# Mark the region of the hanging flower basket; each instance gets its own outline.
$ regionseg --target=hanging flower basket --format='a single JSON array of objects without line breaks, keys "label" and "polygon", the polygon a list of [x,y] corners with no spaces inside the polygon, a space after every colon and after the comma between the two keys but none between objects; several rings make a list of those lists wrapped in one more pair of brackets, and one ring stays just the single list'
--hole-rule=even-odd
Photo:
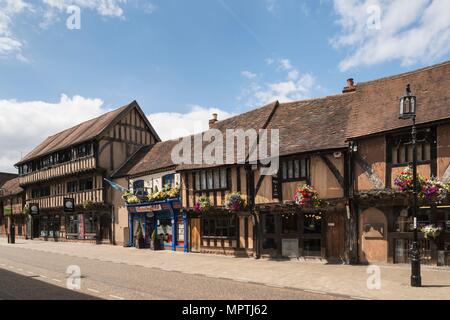
[{"label": "hanging flower basket", "polygon": [[180,189],[179,186],[173,187],[173,189],[170,185],[166,185],[161,191],[159,191],[149,194],[147,200],[150,202],[156,201],[160,201],[171,198],[175,198],[179,197],[180,193]]},{"label": "hanging flower basket", "polygon": [[[413,168],[409,167],[404,170],[395,178],[394,183],[400,190],[405,192],[414,190],[413,184],[413,176],[412,169]],[[418,191],[420,191],[425,182],[425,178],[418,174],[417,177],[417,185]]]},{"label": "hanging flower basket", "polygon": [[294,200],[297,205],[302,206],[308,207],[317,208],[323,205],[323,203],[319,198],[318,193],[313,187],[306,184],[303,185],[298,187],[295,192],[294,196]]},{"label": "hanging flower basket", "polygon": [[93,202],[91,201],[85,201],[83,204],[83,209],[86,210],[93,210],[95,206]]},{"label": "hanging flower basket", "polygon": [[28,204],[26,204],[23,209],[22,212],[23,215],[29,215],[30,213],[30,208]]},{"label": "hanging flower basket", "polygon": [[136,204],[140,202],[139,198],[138,197],[134,195],[130,195],[129,197],[128,195],[126,202],[129,204]]},{"label": "hanging flower basket", "polygon": [[240,193],[236,192],[235,193],[231,193],[226,196],[226,200],[225,207],[231,212],[239,212],[244,210],[245,206],[245,201],[242,197]]},{"label": "hanging flower basket", "polygon": [[126,203],[128,199],[128,197],[133,196],[134,195],[130,192],[128,191],[127,191],[122,194],[122,198]]},{"label": "hanging flower basket", "polygon": [[424,235],[426,239],[430,239],[430,238],[435,240],[441,234],[442,230],[442,228],[434,226],[435,225],[427,225],[421,229],[421,232],[425,234]]},{"label": "hanging flower basket", "polygon": [[209,198],[205,196],[201,196],[195,204],[194,207],[194,211],[198,213],[203,212],[205,212],[211,209],[211,204]]},{"label": "hanging flower basket", "polygon": [[432,201],[438,204],[446,200],[448,194],[447,185],[434,178],[432,178],[428,180],[423,184],[421,192],[419,196],[424,199],[430,201]]}]

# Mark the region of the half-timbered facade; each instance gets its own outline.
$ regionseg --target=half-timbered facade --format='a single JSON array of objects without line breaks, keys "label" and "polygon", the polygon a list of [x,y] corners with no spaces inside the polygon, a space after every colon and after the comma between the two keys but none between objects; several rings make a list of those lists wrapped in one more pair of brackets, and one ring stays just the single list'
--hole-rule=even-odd
[{"label": "half-timbered facade", "polygon": [[[355,97],[359,104],[354,106],[351,117],[354,123],[349,131],[350,143],[350,160],[352,171],[351,187],[352,199],[352,208],[356,215],[353,247],[357,255],[357,261],[364,263],[386,262],[395,263],[408,263],[414,223],[411,208],[411,199],[395,185],[395,180],[404,169],[411,165],[413,158],[411,122],[399,119],[399,100],[404,94],[406,85],[410,84],[418,102],[417,117],[417,149],[418,173],[425,178],[435,177],[445,183],[450,181],[450,62],[393,77],[359,84],[356,89]],[[450,202],[448,198],[440,203],[421,200],[417,221],[419,230],[426,225],[435,224],[443,229],[438,239],[425,238],[423,233],[419,233],[422,263],[429,264],[450,265]]]},{"label": "half-timbered facade", "polygon": [[181,201],[179,192],[180,184],[180,176],[176,171],[176,167],[171,158],[171,151],[178,141],[170,140],[143,147],[123,166],[113,174],[114,182],[129,190],[129,194],[135,196],[139,201],[132,202],[123,198],[120,192],[114,192],[114,203],[116,219],[116,235],[117,243],[126,246],[134,246],[138,244],[137,237],[140,228],[144,239],[144,246],[149,248],[152,237],[158,239],[160,245],[158,249],[188,252],[189,237],[187,216],[181,212]]},{"label": "half-timbered facade", "polygon": [[[24,190],[19,185],[19,181],[16,175],[16,177],[8,180],[1,185],[0,186],[0,235],[5,236],[14,232],[14,237],[23,238],[27,238],[27,232],[28,230],[27,225],[29,221],[28,217],[23,210],[25,202],[25,197]],[[13,225],[14,231],[10,230]]]},{"label": "half-timbered facade", "polygon": [[127,161],[142,146],[156,143],[160,139],[137,104],[134,100],[132,103],[64,131],[48,138],[23,158],[16,166],[19,171],[19,185],[25,189],[25,202],[32,209],[32,238],[67,240],[89,240],[97,242],[114,243],[112,204],[112,196],[110,186],[103,181]]},{"label": "half-timbered facade", "polygon": [[[192,239],[192,251],[241,255],[253,255],[271,257],[316,257],[343,261],[347,260],[345,232],[347,220],[346,207],[346,171],[345,162],[347,149],[345,139],[346,112],[342,112],[347,95],[339,96],[301,102],[281,104],[276,102],[269,105],[223,121],[212,123],[211,128],[223,132],[230,129],[246,131],[252,129],[279,130],[280,150],[279,169],[274,175],[264,175],[260,172],[264,169],[262,164],[238,163],[217,166],[205,165],[183,165],[179,167],[181,174],[183,207],[191,214],[191,235],[198,235]],[[302,208],[294,203],[294,195],[296,188],[303,184],[314,185],[322,199],[328,201],[325,207],[313,209]],[[224,207],[227,194],[239,192],[247,204],[247,208],[241,212],[232,213]],[[213,209],[197,214],[194,207],[201,197],[207,197]],[[323,132],[329,132],[329,137],[321,139]],[[321,125],[323,130],[317,130]]]}]

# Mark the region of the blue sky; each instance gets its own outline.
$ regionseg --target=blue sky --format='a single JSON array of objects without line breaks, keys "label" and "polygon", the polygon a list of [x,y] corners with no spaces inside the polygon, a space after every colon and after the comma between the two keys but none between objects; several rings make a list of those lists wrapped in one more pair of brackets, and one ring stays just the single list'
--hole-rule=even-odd
[{"label": "blue sky", "polygon": [[[353,77],[358,82],[403,72],[449,59],[449,1],[413,0],[380,1],[338,0],[189,0],[110,0],[108,6],[101,0],[93,0],[88,4],[82,0],[0,0],[0,123],[10,127],[0,132],[12,142],[2,144],[3,148],[15,148],[14,152],[0,157],[0,169],[6,170],[14,160],[47,135],[135,99],[166,139],[185,132],[168,133],[173,125],[169,120],[177,118],[176,126],[185,126],[189,120],[198,118],[205,122],[212,111],[217,110],[222,118],[256,107],[273,99],[293,100],[339,93],[348,77]],[[77,4],[81,10],[81,30],[69,30],[66,26],[66,5]],[[15,138],[22,131],[8,120],[15,110],[21,117],[30,115],[37,119],[24,124],[31,128],[22,140]],[[367,21],[380,24],[379,28],[368,28]],[[413,18],[405,22],[404,13]],[[49,117],[55,117],[49,126]]]}]

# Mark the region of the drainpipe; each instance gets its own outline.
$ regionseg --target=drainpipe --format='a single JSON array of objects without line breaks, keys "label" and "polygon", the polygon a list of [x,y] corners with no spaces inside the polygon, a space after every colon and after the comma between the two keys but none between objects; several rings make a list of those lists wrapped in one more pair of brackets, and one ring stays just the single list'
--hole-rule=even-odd
[{"label": "drainpipe", "polygon": [[246,163],[245,167],[247,180],[247,190],[248,202],[249,210],[252,215],[254,220],[255,240],[254,246],[255,252],[255,258],[260,260],[261,256],[261,245],[260,247],[261,240],[261,236],[259,219],[257,214],[255,211],[255,195],[254,174],[252,169],[252,165]]}]

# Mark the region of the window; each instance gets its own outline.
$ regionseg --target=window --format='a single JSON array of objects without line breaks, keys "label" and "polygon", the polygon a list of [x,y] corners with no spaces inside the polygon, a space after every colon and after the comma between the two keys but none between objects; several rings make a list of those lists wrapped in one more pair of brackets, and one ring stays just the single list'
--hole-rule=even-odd
[{"label": "window", "polygon": [[194,185],[196,191],[215,190],[221,190],[229,188],[228,183],[229,176],[230,172],[227,168],[220,168],[222,169],[207,170],[195,172],[194,177],[195,181]]},{"label": "window", "polygon": [[78,216],[77,214],[73,215],[68,215],[66,218],[67,223],[66,226],[66,230],[67,234],[77,235],[78,236],[79,229],[79,225]]},{"label": "window", "polygon": [[174,187],[175,185],[175,175],[173,174],[169,174],[162,177],[162,185],[163,187],[167,185],[171,186],[169,187]]},{"label": "window", "polygon": [[70,181],[68,182],[67,183],[67,193],[74,193],[78,191],[78,182],[76,181]]},{"label": "window", "polygon": [[[413,150],[411,134],[407,134],[401,136],[393,137],[389,143],[391,150],[391,159],[389,159],[393,165],[407,165],[413,161]],[[417,158],[418,162],[429,162],[431,159],[431,146],[432,138],[430,132],[419,132],[417,136],[417,150],[416,148]]]},{"label": "window", "polygon": [[282,181],[293,181],[306,180],[308,177],[308,165],[309,163],[307,159],[296,159],[292,158],[290,159],[282,160],[281,163]]},{"label": "window", "polygon": [[81,179],[79,182],[79,190],[81,191],[92,190],[93,188],[93,180],[92,178],[88,178],[86,179]]},{"label": "window", "polygon": [[96,215],[92,213],[87,213],[89,214],[84,214],[84,223],[85,233],[96,234],[97,232],[97,224],[98,220]]},{"label": "window", "polygon": [[32,189],[31,193],[31,197],[34,199],[35,198],[39,198],[43,197],[50,196],[50,186],[46,186],[41,188]]},{"label": "window", "polygon": [[202,237],[215,237],[228,238],[232,238],[236,237],[237,232],[236,231],[236,217],[203,217],[202,221],[203,225],[202,230]]},{"label": "window", "polygon": [[295,212],[294,214],[283,214],[281,217],[282,221],[281,226],[282,224],[282,234],[298,233],[298,216]]}]

